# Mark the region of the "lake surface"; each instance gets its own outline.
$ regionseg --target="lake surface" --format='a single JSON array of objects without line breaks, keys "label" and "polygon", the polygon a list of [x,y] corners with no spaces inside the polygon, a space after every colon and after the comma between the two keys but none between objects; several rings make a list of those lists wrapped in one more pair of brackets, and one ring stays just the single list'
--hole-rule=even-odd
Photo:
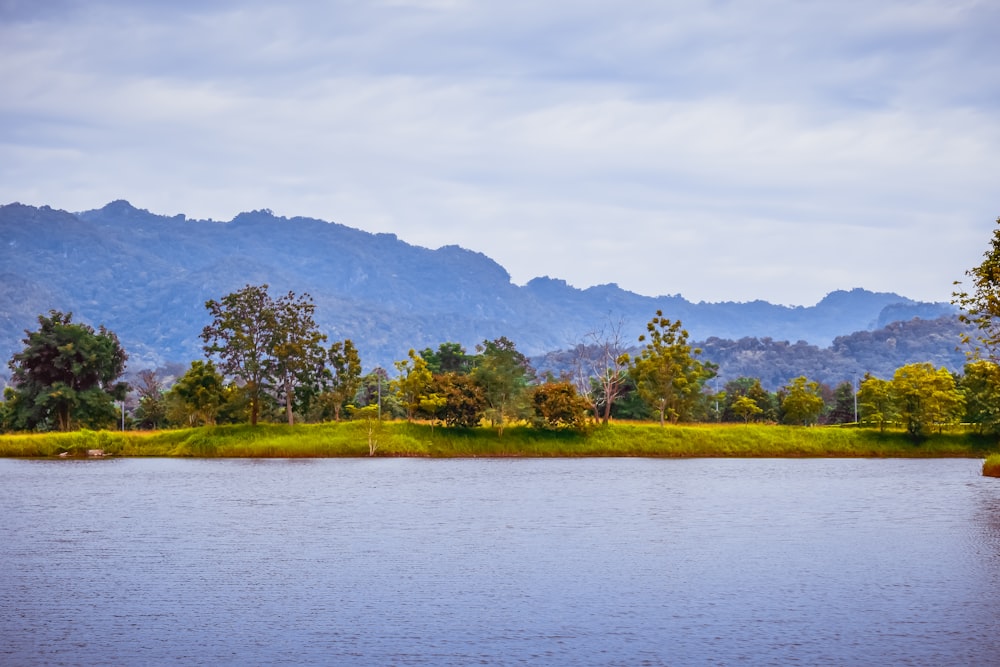
[{"label": "lake surface", "polygon": [[591,459],[549,460],[244,460],[121,459],[68,461],[0,460],[0,665],[877,665],[996,665],[1000,659],[1000,479],[983,478],[978,460],[713,460]]}]

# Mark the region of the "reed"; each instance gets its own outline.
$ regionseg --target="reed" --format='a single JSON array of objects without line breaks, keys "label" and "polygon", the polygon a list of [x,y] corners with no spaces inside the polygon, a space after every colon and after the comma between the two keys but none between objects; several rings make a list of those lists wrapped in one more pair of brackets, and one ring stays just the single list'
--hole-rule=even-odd
[{"label": "reed", "polygon": [[[586,432],[540,430],[526,426],[507,427],[501,436],[491,428],[453,429],[416,423],[388,422],[373,426],[360,421],[292,426],[277,424],[237,425],[150,432],[79,431],[68,433],[21,434],[0,435],[0,457],[22,457],[85,456],[88,450],[100,449],[109,456],[290,458],[305,457],[368,457],[372,439],[375,456],[448,458],[465,457],[874,457],[878,458],[951,457],[983,458],[997,449],[996,439],[960,432],[936,434],[916,445],[902,432],[852,428],[743,425],[687,425],[662,427],[647,423],[619,423],[593,428]],[[990,469],[1000,468],[1000,454],[986,459]]]}]

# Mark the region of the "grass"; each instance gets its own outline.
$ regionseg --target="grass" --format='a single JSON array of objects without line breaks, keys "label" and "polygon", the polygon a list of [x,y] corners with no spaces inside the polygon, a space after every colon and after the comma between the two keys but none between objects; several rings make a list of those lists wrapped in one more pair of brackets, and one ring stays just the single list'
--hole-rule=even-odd
[{"label": "grass", "polygon": [[[508,427],[501,438],[493,428],[453,429],[390,421],[379,426],[375,434],[377,456],[450,458],[461,457],[856,457],[895,458],[942,457],[987,458],[983,473],[1000,476],[1000,454],[987,455],[997,451],[997,439],[959,432],[936,434],[915,445],[903,432],[852,428],[739,425],[687,425],[662,427],[646,423],[618,423],[581,433],[566,431],[545,431],[522,426]],[[85,456],[88,449],[101,449],[109,456],[290,458],[305,457],[361,457],[369,455],[369,432],[364,421],[290,426],[278,424],[242,425],[148,432],[79,431],[68,433],[18,434],[0,435],[0,457],[22,457]]]}]

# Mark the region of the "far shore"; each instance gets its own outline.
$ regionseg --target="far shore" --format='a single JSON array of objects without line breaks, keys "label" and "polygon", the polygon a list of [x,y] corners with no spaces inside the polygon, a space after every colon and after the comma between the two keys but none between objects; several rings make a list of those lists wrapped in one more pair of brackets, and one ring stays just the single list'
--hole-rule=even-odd
[{"label": "far shore", "polygon": [[210,426],[188,429],[153,431],[82,431],[0,435],[0,457],[80,458],[89,456],[124,457],[282,458],[387,457],[458,458],[485,457],[626,457],[681,458],[723,457],[746,458],[985,458],[984,475],[1000,476],[1000,445],[996,436],[985,436],[957,430],[935,433],[916,443],[902,431],[847,427],[802,427],[767,425],[666,425],[643,423],[619,423],[593,427],[583,432],[542,430],[525,426],[507,426],[501,435],[493,428],[457,429],[421,423],[386,422],[373,426],[362,421],[288,426],[280,424]]}]

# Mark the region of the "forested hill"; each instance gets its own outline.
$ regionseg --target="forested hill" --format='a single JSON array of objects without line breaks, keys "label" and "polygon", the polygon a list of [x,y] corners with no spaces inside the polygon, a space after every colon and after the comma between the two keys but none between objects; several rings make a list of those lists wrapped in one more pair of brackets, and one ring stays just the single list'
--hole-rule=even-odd
[{"label": "forested hill", "polygon": [[[571,347],[608,320],[624,322],[623,339],[634,340],[658,308],[669,318],[682,320],[693,340],[763,338],[827,346],[838,336],[878,328],[897,320],[932,319],[955,312],[949,304],[916,302],[898,295],[857,290],[834,292],[812,307],[788,307],[762,302],[691,303],[680,296],[641,296],[610,284],[580,290],[552,277],[536,278],[523,287],[512,284],[506,270],[486,256],[451,245],[434,250],[408,244],[389,234],[373,234],[317,219],[279,217],[266,210],[240,214],[228,223],[161,216],[116,200],[101,209],[79,213],[15,204],[0,207],[0,356],[5,360],[20,348],[24,330],[34,328],[37,316],[52,309],[74,312],[75,320],[115,330],[131,357],[130,368],[152,367],[170,361],[186,362],[201,356],[200,330],[209,320],[203,303],[249,284],[270,283],[273,294],[309,292],[316,302],[316,321],[331,340],[354,339],[367,368],[404,358],[409,348],[435,347],[443,341],[458,341],[470,349],[485,339],[507,336],[529,356]],[[670,286],[650,284],[649,292],[670,292]]]}]

